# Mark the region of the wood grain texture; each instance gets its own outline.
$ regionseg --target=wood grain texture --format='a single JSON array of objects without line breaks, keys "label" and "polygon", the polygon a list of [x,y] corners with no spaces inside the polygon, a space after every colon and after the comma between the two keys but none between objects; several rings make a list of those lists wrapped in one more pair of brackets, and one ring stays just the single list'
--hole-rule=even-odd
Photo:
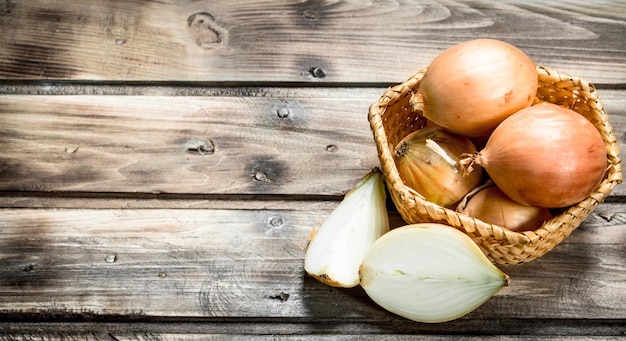
[{"label": "wood grain texture", "polygon": [[[319,89],[309,88],[296,90],[284,96],[276,96],[272,91],[256,96],[51,96],[5,95],[0,100],[0,191],[43,192],[102,193],[206,195],[343,195],[364,175],[379,163],[366,115],[368,108],[385,89]],[[610,115],[610,119],[621,150],[626,150],[626,103],[623,90],[601,90],[600,94]],[[617,185],[613,195],[624,195],[626,185]]]},{"label": "wood grain texture", "polygon": [[379,162],[366,116],[369,98],[312,98],[306,94],[302,98],[190,97],[113,97],[99,96],[41,97],[3,96],[0,100],[0,144],[5,152],[0,157],[0,189],[7,191],[68,191],[157,193],[335,195],[342,194]]},{"label": "wood grain texture", "polygon": [[[343,321],[325,321],[321,323],[291,323],[247,321],[239,324],[220,321],[208,322],[150,323],[95,323],[91,322],[70,324],[54,323],[24,323],[0,324],[0,331],[5,331],[0,336],[2,340],[133,340],[282,340],[290,341],[327,340],[448,340],[452,338],[456,340],[483,340],[487,339],[508,340],[584,340],[595,341],[620,340],[619,329],[608,324],[603,326],[591,320],[578,320],[577,324],[559,321],[544,321],[541,328],[532,325],[537,320],[503,321],[498,325],[516,332],[514,334],[494,336],[487,320],[476,323],[455,324],[444,329],[441,324],[429,325],[420,324],[419,328],[411,328],[412,324],[405,321],[390,321],[372,328],[372,324],[362,324]],[[474,334],[454,334],[458,331],[469,331]],[[559,330],[566,333],[555,334]],[[570,332],[579,331],[577,335]]]},{"label": "wood grain texture", "polygon": [[[389,334],[375,333],[364,335],[360,333],[346,333],[337,335],[327,334],[301,334],[285,335],[274,333],[269,329],[264,329],[267,334],[258,335],[244,334],[212,334],[200,331],[193,333],[182,331],[178,333],[172,332],[158,332],[150,331],[128,332],[121,331],[113,332],[63,332],[52,330],[44,330],[40,328],[38,332],[28,333],[8,333],[0,340],[30,340],[34,339],[41,340],[113,340],[128,341],[157,340],[171,340],[192,341],[196,340],[227,341],[255,340],[266,341],[276,341],[280,340],[289,341],[328,341],[332,340],[343,341],[361,340],[366,341],[382,341],[431,340],[435,341],[448,340],[452,338],[463,341],[493,339],[488,335],[482,335],[462,336],[454,334],[441,335],[417,334]],[[551,341],[557,340],[566,341],[580,340],[593,341],[604,341],[621,340],[619,336],[588,336],[552,335],[548,336],[526,335],[517,334],[513,336],[498,336],[497,340],[510,341],[514,340]]]},{"label": "wood grain texture", "polygon": [[[324,285],[303,273],[303,259],[311,229],[321,224],[343,196],[364,174],[379,163],[367,119],[368,107],[390,86],[405,80],[454,43],[480,37],[498,38],[517,45],[539,63],[597,84],[621,150],[626,151],[626,4],[622,1],[465,1],[445,0],[371,1],[81,0],[6,0],[0,4],[0,340],[164,340],[439,340],[443,339],[616,340],[626,337],[626,185],[620,185],[565,241],[543,257],[527,264],[500,266],[511,278],[511,284],[468,316],[443,324],[413,323],[385,311],[372,302],[360,288],[340,289]],[[392,227],[404,224],[396,212],[391,212]]]},{"label": "wood grain texture", "polygon": [[0,8],[0,31],[9,33],[0,36],[0,77],[7,79],[50,79],[178,81],[251,82],[285,81],[294,82],[398,82],[425,66],[442,50],[455,43],[473,38],[488,37],[509,41],[527,52],[537,63],[580,76],[594,83],[626,84],[625,40],[626,6],[621,2],[596,2],[592,5],[578,0],[538,2],[514,1],[384,1],[380,2],[342,1],[325,2],[303,1],[260,2],[256,1],[113,1],[38,1],[4,1]]},{"label": "wood grain texture", "polygon": [[[13,317],[100,318],[123,316],[134,319],[178,317],[250,319],[256,318],[364,321],[384,323],[397,318],[374,305],[359,288],[341,289],[326,286],[306,275],[303,270],[303,258],[310,231],[327,217],[329,210],[272,210],[114,209],[3,209],[0,224],[0,319]],[[626,320],[626,303],[624,295],[626,277],[625,236],[623,232],[626,215],[621,205],[603,204],[606,212],[613,210],[610,218],[601,214],[594,214],[564,242],[544,257],[522,266],[501,266],[511,277],[511,284],[482,306],[459,321],[526,319],[585,319]],[[394,214],[392,226],[399,226],[403,222]]]}]

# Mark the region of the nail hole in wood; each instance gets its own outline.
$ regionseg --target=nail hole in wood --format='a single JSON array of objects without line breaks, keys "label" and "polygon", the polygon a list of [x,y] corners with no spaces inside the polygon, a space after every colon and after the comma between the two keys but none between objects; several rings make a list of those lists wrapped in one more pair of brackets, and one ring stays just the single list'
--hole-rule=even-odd
[{"label": "nail hole in wood", "polygon": [[269,296],[270,299],[276,299],[282,301],[286,301],[288,300],[290,295],[287,293],[282,291],[278,292],[278,293],[270,295]]},{"label": "nail hole in wood", "polygon": [[269,179],[266,173],[259,171],[254,174],[254,179],[257,181],[269,181]]},{"label": "nail hole in wood", "polygon": [[318,18],[318,12],[311,10],[305,10],[303,14],[304,18],[312,20]]},{"label": "nail hole in wood", "polygon": [[78,150],[78,146],[69,146],[65,148],[65,153],[72,154],[76,152]]},{"label": "nail hole in wood", "polygon": [[285,118],[289,116],[290,114],[290,110],[286,108],[279,108],[277,111],[277,113],[278,117],[283,118]]},{"label": "nail hole in wood", "polygon": [[188,153],[192,154],[201,155],[207,155],[215,153],[215,147],[213,141],[209,139],[205,140],[191,139],[186,143],[185,147]]},{"label": "nail hole in wood", "polygon": [[34,271],[35,267],[35,265],[33,264],[28,264],[22,267],[22,271],[27,272],[29,272]]},{"label": "nail hole in wood", "polygon": [[269,221],[270,226],[274,227],[278,227],[284,224],[282,218],[278,217],[272,217]]},{"label": "nail hole in wood", "polygon": [[326,76],[324,71],[321,68],[317,67],[313,67],[309,69],[309,72],[313,77],[318,78],[323,78]]}]

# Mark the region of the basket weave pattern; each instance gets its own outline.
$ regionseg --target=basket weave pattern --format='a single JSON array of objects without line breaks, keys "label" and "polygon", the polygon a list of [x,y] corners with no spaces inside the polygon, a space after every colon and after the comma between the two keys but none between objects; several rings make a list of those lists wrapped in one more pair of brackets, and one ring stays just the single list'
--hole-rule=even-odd
[{"label": "basket weave pattern", "polygon": [[385,180],[392,199],[402,217],[407,223],[434,222],[442,223],[455,227],[470,236],[474,241],[494,263],[503,264],[524,263],[540,257],[551,250],[568,236],[577,228],[610,193],[615,186],[622,181],[622,175],[618,147],[604,108],[593,85],[579,78],[561,73],[546,67],[537,67],[539,86],[535,102],[545,101],[567,107],[581,114],[594,124],[603,137],[609,162],[603,181],[591,195],[577,204],[567,208],[534,231],[515,232],[499,226],[490,224],[429,202],[423,196],[404,184],[398,173],[392,154],[394,148],[405,136],[421,127],[421,115],[410,110],[409,100],[413,92],[417,90],[426,69],[421,70],[404,82],[389,89],[369,109],[369,119]]}]

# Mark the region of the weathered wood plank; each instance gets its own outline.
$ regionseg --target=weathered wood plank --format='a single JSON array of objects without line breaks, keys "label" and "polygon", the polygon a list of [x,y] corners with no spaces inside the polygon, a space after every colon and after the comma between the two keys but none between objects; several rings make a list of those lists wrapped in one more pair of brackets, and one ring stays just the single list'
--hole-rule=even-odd
[{"label": "weathered wood plank", "polygon": [[367,118],[368,98],[278,98],[124,97],[93,96],[41,97],[3,96],[0,100],[0,144],[3,150],[0,163],[0,189],[6,191],[60,191],[233,194],[342,194],[378,162]]},{"label": "weathered wood plank", "polygon": [[[0,339],[184,339],[351,340],[478,339],[501,335],[503,339],[618,339],[626,336],[626,206],[626,185],[618,185],[611,196],[570,237],[549,254],[528,264],[500,267],[511,276],[512,284],[470,315],[446,324],[414,324],[380,309],[358,288],[346,290],[325,286],[303,273],[303,258],[310,230],[319,225],[356,181],[378,163],[366,116],[367,109],[390,84],[401,82],[453,43],[477,37],[501,38],[520,47],[538,62],[598,84],[622,152],[626,149],[626,19],[626,5],[621,2],[545,1],[382,1],[194,1],[156,0],[9,1],[0,2],[0,231]],[[393,227],[404,223],[392,212]]]},{"label": "weathered wood plank", "polygon": [[506,40],[522,48],[538,63],[580,76],[597,83],[624,84],[626,80],[624,56],[626,52],[625,31],[626,6],[620,2],[595,2],[592,6],[580,0],[536,2],[516,1],[495,2],[487,1],[397,1],[375,2],[347,1],[324,3],[309,1],[260,2],[256,1],[196,1],[192,2],[166,1],[37,1],[4,1],[0,7],[0,77],[7,79],[54,79],[121,80],[250,81],[398,82],[427,64],[445,48],[460,41],[481,37],[490,37]]},{"label": "weathered wood plank", "polygon": [[[272,332],[271,325],[264,325],[263,329],[254,334],[223,334],[203,332],[163,332],[141,331],[133,333],[129,332],[66,332],[45,329],[39,324],[32,328],[34,332],[20,332],[1,334],[0,340],[20,341],[25,340],[80,340],[84,341],[101,340],[137,341],[152,340],[170,340],[191,341],[195,340],[228,341],[256,340],[263,341],[277,341],[281,340],[288,341],[350,341],[354,340],[373,341],[394,341],[425,340],[439,341],[453,339],[460,341],[494,339],[505,341],[517,340],[550,341],[558,340],[563,341],[603,341],[622,340],[618,334],[586,335],[586,329],[579,328],[582,334],[574,335],[566,335],[560,334],[539,336],[534,334],[526,335],[505,335],[494,337],[489,334],[481,335],[472,335],[468,333],[454,334],[438,333],[434,336],[431,331],[421,332],[424,334],[365,334],[358,332],[349,334],[333,332],[337,335],[327,334],[298,334],[294,332],[289,335],[283,335]],[[66,327],[57,325],[44,325],[43,327]],[[293,325],[294,329],[301,325]]]},{"label": "weathered wood plank", "polygon": [[618,325],[619,321],[569,320],[511,320],[495,323],[488,321],[467,321],[463,323],[429,324],[415,324],[400,320],[381,324],[365,323],[354,323],[347,321],[299,322],[257,321],[243,319],[237,322],[229,321],[218,321],[138,323],[85,322],[81,323],[61,323],[49,322],[27,323],[0,323],[0,340],[103,340],[208,340],[362,340],[448,340],[452,338],[460,340],[482,340],[486,339],[509,340],[604,340],[622,340],[623,326]]},{"label": "weathered wood plank", "polygon": [[[384,323],[397,318],[374,305],[359,288],[349,289],[331,288],[316,281],[303,272],[303,258],[310,231],[327,217],[330,209],[291,210],[132,209],[2,209],[0,223],[0,319],[56,317],[61,319],[102,318],[119,316],[139,320],[155,317],[168,318],[280,318]],[[602,204],[600,212],[594,214],[564,242],[542,258],[527,264],[501,267],[511,276],[511,283],[483,306],[458,322],[519,319],[591,319],[626,320],[626,260],[624,253],[626,213],[622,204]],[[398,217],[393,216],[392,226],[403,224]]]},{"label": "weathered wood plank", "polygon": [[[211,199],[197,195],[342,195],[373,167],[379,164],[367,117],[367,109],[385,89],[365,89],[294,89],[287,93],[269,88],[261,94],[242,96],[59,96],[3,95],[0,99],[0,191],[41,192],[167,194],[188,195],[197,199]],[[622,152],[626,149],[626,97],[623,90],[601,90],[600,94],[605,104]],[[626,185],[618,185],[614,191],[614,195],[625,195]]]}]

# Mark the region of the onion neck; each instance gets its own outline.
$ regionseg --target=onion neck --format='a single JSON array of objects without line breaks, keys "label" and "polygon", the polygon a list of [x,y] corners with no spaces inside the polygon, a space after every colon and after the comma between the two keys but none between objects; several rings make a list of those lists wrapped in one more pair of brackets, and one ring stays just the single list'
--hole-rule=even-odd
[{"label": "onion neck", "polygon": [[481,165],[482,159],[482,155],[478,152],[472,154],[468,153],[463,153],[459,162],[460,165],[464,176],[468,176],[474,169],[474,165],[476,164]]},{"label": "onion neck", "polygon": [[394,151],[394,153],[397,158],[401,158],[405,156],[408,152],[410,148],[410,143],[406,141],[401,141],[400,144],[397,145]]},{"label": "onion neck", "polygon": [[423,112],[424,108],[424,97],[422,93],[423,92],[418,91],[418,92],[413,94],[409,100],[409,104],[411,108],[414,112]]}]

